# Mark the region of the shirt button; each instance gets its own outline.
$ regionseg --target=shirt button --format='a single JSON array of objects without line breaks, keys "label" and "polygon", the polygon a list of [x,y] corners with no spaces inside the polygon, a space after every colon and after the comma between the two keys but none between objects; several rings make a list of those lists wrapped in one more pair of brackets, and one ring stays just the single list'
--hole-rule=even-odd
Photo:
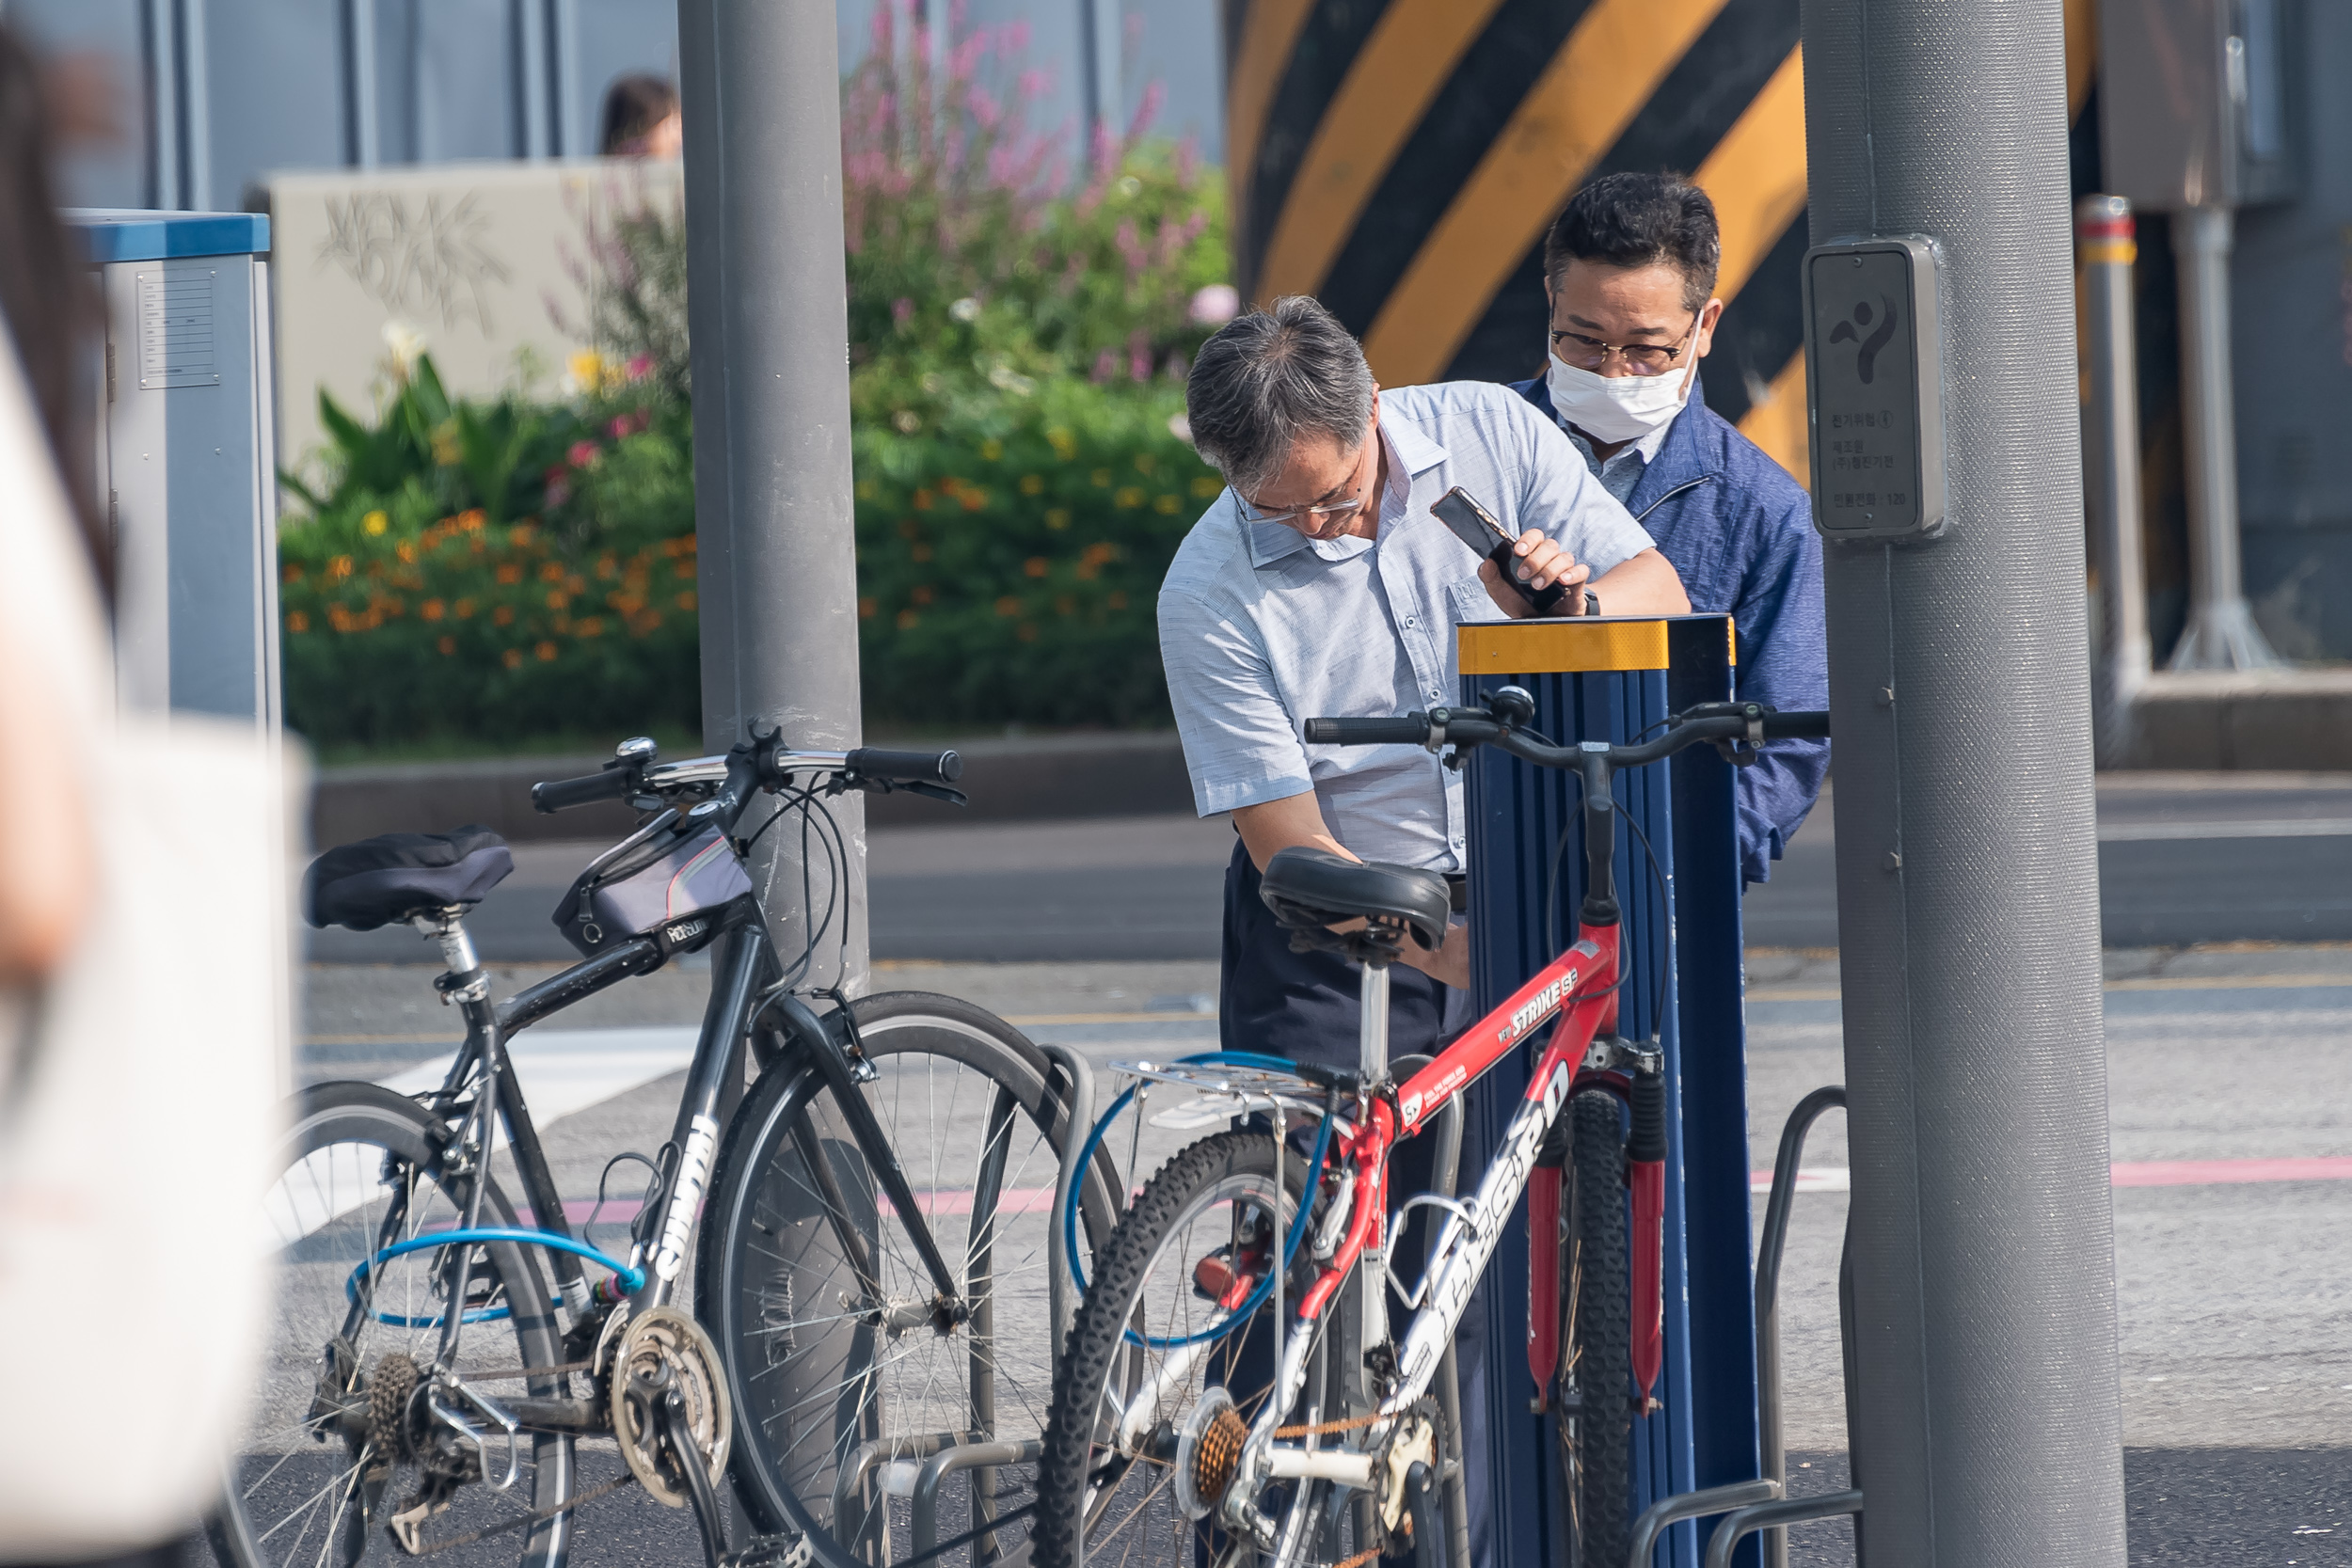
[{"label": "shirt button", "polygon": [[1411,616],[1407,616],[1405,621],[1406,627],[1409,629],[1417,626],[1417,618]]}]

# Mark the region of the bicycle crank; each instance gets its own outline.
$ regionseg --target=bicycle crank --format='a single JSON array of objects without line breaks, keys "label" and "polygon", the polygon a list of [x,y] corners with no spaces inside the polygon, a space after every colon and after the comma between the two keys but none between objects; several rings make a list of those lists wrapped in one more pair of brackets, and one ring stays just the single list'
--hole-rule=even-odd
[{"label": "bicycle crank", "polygon": [[[681,1309],[662,1305],[637,1314],[627,1323],[614,1354],[609,1386],[612,1428],[627,1465],[651,1496],[669,1508],[685,1508],[693,1500],[691,1483],[662,1439],[680,1419],[707,1476],[723,1475],[732,1434],[732,1404],[715,1345],[702,1326]],[[680,1402],[675,1419],[665,1419],[660,1406],[671,1393]]]}]

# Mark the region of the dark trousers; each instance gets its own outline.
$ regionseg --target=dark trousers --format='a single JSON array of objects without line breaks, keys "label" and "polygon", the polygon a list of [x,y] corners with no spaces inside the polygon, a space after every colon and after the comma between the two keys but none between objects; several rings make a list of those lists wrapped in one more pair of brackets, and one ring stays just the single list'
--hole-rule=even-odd
[{"label": "dark trousers", "polygon": [[[1264,1053],[1328,1067],[1353,1069],[1359,1061],[1360,973],[1335,953],[1292,953],[1286,935],[1260,895],[1261,874],[1238,840],[1226,877],[1219,1014],[1222,1049]],[[1488,1393],[1486,1362],[1486,1286],[1483,1281],[1457,1328],[1455,1339],[1463,1422],[1462,1444],[1472,1568],[1488,1568],[1492,1561],[1487,1496]],[[1397,965],[1391,970],[1390,1054],[1433,1053],[1475,1019],[1470,998],[1409,967]],[[1429,1186],[1435,1140],[1421,1136],[1401,1145],[1392,1159],[1391,1206]],[[1432,1233],[1422,1210],[1404,1236],[1392,1239],[1400,1278],[1416,1279]],[[1456,1190],[1469,1191],[1480,1176],[1467,1147]],[[1391,1295],[1391,1323],[1401,1331],[1405,1315]]]}]

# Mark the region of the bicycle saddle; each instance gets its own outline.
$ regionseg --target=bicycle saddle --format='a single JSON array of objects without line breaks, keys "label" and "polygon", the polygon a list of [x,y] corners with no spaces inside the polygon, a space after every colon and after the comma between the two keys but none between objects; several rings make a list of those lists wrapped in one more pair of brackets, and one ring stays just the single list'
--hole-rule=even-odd
[{"label": "bicycle saddle", "polygon": [[304,879],[304,914],[313,927],[342,926],[358,931],[405,920],[414,912],[476,903],[513,870],[513,858],[504,838],[484,826],[468,824],[448,834],[387,833],[333,848],[315,859]]},{"label": "bicycle saddle", "polygon": [[[1295,846],[1277,851],[1263,873],[1261,896],[1294,939],[1307,935],[1317,945],[1344,951],[1345,939],[1326,929],[1332,925],[1358,917],[1399,923],[1426,949],[1434,950],[1442,944],[1450,909],[1450,893],[1443,878],[1436,873],[1391,864],[1355,862],[1327,850]],[[1331,938],[1327,943],[1316,933]]]}]

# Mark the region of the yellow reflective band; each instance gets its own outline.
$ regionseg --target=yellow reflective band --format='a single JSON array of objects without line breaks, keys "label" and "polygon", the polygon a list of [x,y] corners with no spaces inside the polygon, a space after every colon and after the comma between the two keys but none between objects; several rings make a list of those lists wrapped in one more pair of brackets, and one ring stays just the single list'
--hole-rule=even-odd
[{"label": "yellow reflective band", "polygon": [[2100,240],[2082,243],[2078,247],[2078,260],[2083,264],[2135,264],[2137,258],[2137,245],[2135,240]]},{"label": "yellow reflective band", "polygon": [[1464,676],[1661,670],[1669,668],[1667,625],[1663,620],[1547,619],[1462,625],[1457,631],[1458,668]]}]

